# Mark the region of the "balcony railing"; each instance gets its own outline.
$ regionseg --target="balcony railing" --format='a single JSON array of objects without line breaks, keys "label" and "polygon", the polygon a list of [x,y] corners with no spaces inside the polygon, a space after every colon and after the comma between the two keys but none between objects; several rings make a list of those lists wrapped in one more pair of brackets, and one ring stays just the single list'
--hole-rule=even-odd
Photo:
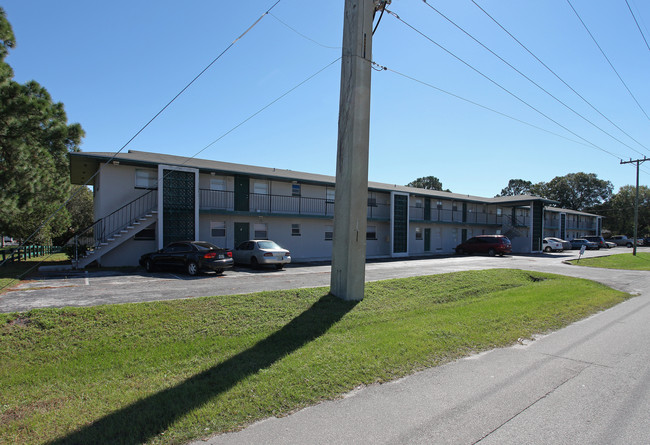
[{"label": "balcony railing", "polygon": [[443,209],[434,208],[430,209],[430,218],[425,218],[425,209],[422,207],[410,207],[410,220],[415,221],[448,222],[470,223],[477,224],[502,224],[502,215],[497,215],[496,213],[474,212],[467,212],[465,220],[463,222],[463,212],[459,210]]},{"label": "balcony railing", "polygon": [[[310,198],[298,196],[290,196],[263,194],[253,194],[249,194],[248,205],[248,211],[252,212],[305,215],[314,216],[333,216],[334,212],[334,201],[323,198]],[[234,191],[219,191],[202,189],[200,192],[200,208],[203,210],[217,210],[234,211],[235,207]]]}]

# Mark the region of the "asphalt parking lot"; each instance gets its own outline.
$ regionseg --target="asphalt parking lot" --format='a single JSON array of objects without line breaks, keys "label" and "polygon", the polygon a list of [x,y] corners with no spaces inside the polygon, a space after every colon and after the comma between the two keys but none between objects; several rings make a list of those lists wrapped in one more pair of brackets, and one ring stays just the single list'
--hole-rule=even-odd
[{"label": "asphalt parking lot", "polygon": [[[148,273],[141,268],[131,272],[117,271],[72,271],[44,273],[40,272],[0,295],[0,312],[21,312],[36,308],[114,304],[236,294],[309,287],[329,286],[330,268],[329,263],[290,264],[285,270],[236,268],[221,275],[206,273],[193,277],[171,271]],[[395,260],[369,261],[366,266],[366,281],[489,268],[512,268],[536,270],[584,277],[606,282],[602,275],[585,268],[567,265],[563,261],[578,258],[579,251],[567,251],[559,253],[548,253],[499,257],[477,256],[442,256]],[[625,248],[615,248],[610,250],[586,251],[584,257],[591,257],[632,251]],[[629,287],[634,288],[633,279]]]}]

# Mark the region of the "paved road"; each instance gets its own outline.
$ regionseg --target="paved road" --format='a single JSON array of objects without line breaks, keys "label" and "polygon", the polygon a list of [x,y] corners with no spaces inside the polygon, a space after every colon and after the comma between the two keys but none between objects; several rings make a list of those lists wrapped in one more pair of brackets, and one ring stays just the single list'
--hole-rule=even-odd
[{"label": "paved road", "polygon": [[[137,272],[133,273],[115,272],[76,272],[41,274],[0,295],[0,312],[19,312],[45,307],[84,306],[149,301],[256,292],[264,290],[277,290],[306,287],[329,286],[330,274],[330,264],[318,265],[292,265],[281,271],[270,269],[256,271],[244,268],[226,272],[225,276],[210,273],[195,277],[166,272],[155,273]],[[494,257],[480,256],[456,256],[398,261],[372,262],[366,265],[366,277],[367,281],[486,268],[514,268],[538,270],[585,277],[585,268],[577,268],[563,264],[561,260],[577,258],[577,250],[562,253],[521,256]],[[589,251],[586,256],[626,252],[627,249],[619,248],[606,251]],[[586,277],[608,282],[606,276],[587,274]],[[630,290],[638,293],[634,280],[630,277]]]}]

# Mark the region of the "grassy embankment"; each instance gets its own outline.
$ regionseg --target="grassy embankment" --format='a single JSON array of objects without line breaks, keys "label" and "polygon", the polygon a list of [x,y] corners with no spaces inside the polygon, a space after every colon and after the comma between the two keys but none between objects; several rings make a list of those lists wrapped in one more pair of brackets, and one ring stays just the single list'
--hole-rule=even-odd
[{"label": "grassy embankment", "polygon": [[576,265],[601,268],[635,270],[650,270],[650,253],[646,252],[637,252],[636,257],[632,253],[618,254],[601,257],[587,258],[579,260],[572,260],[571,263]]},{"label": "grassy embankment", "polygon": [[519,270],[485,270],[367,283],[365,299],[357,304],[336,300],[323,288],[97,307],[34,310],[19,314],[0,314],[0,443],[177,443],[234,429],[269,416],[281,416],[305,406],[336,397],[360,385],[383,382],[474,353],[512,344],[518,340],[557,329],[624,300],[630,296],[590,281]]}]

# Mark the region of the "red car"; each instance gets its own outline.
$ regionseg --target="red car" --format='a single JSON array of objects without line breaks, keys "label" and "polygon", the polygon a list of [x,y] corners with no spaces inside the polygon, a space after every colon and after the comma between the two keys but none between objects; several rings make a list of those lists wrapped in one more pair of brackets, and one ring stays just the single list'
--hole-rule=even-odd
[{"label": "red car", "polygon": [[505,254],[511,253],[512,249],[511,241],[505,235],[480,235],[471,238],[464,242],[458,245],[455,249],[457,254],[462,254],[485,253],[491,256],[499,255],[502,256]]}]

